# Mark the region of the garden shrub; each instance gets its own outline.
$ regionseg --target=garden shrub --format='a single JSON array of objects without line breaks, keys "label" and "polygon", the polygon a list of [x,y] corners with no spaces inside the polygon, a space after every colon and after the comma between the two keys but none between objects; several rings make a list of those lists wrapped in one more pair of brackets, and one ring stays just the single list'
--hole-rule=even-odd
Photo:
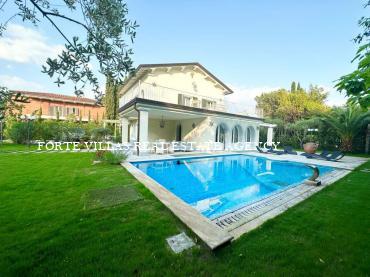
[{"label": "garden shrub", "polygon": [[79,141],[84,137],[85,133],[84,129],[83,129],[80,127],[72,127],[67,129],[66,132],[67,139],[65,140],[72,141]]},{"label": "garden shrub", "polygon": [[96,150],[94,157],[95,160],[104,162],[115,165],[119,164],[127,158],[127,156],[124,152],[120,151],[114,151],[98,150],[97,152]]},{"label": "garden shrub", "polygon": [[97,161],[102,161],[104,160],[104,156],[107,151],[105,150],[97,150],[94,154],[94,159]]},{"label": "garden shrub", "polygon": [[113,152],[109,151],[104,155],[104,159],[107,163],[112,164],[119,164],[124,161],[127,157],[122,151],[115,151]]},{"label": "garden shrub", "polygon": [[34,139],[35,131],[35,126],[34,122],[16,122],[12,123],[11,128],[7,133],[10,139],[14,142],[20,144],[27,144],[29,140],[30,141]]},{"label": "garden shrub", "polygon": [[[30,140],[39,140],[46,141],[50,140],[59,141],[90,141],[92,134],[92,130],[97,129],[105,129],[103,128],[96,128],[100,125],[93,123],[86,123],[66,121],[46,120],[38,120],[30,122]],[[16,143],[27,143],[27,122],[22,122],[12,118],[6,120],[5,137],[12,139]]]},{"label": "garden shrub", "polygon": [[105,128],[101,127],[102,128],[96,128],[91,131],[91,136],[93,140],[99,141],[103,141],[109,139],[109,138],[112,134],[112,132],[109,128]]}]

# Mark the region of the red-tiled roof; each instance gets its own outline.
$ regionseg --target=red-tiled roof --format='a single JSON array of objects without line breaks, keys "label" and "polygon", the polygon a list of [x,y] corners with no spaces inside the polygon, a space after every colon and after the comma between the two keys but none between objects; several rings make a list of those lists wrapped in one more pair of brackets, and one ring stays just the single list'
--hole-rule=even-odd
[{"label": "red-tiled roof", "polygon": [[96,100],[88,98],[82,97],[71,96],[67,95],[51,93],[41,92],[35,92],[19,90],[12,90],[13,93],[20,93],[30,98],[43,99],[45,99],[53,101],[71,102],[80,104],[97,105]]}]

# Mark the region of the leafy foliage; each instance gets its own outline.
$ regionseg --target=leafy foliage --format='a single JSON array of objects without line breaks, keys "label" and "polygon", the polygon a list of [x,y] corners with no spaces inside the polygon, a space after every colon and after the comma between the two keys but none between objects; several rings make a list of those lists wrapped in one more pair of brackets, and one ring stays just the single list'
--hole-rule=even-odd
[{"label": "leafy foliage", "polygon": [[294,92],[297,90],[295,81],[294,80],[291,84],[291,90],[289,91]]},{"label": "leafy foliage", "polygon": [[286,122],[292,123],[298,120],[305,119],[323,112],[327,111],[328,107],[324,104],[328,94],[324,92],[323,89],[316,86],[311,86],[307,92],[304,89],[296,90],[294,81],[292,84],[292,90],[294,87],[294,91],[289,91],[282,89],[266,93],[256,97],[257,107],[263,110],[263,114],[267,117],[274,118],[279,118]]},{"label": "leafy foliage", "polygon": [[[318,142],[321,144],[322,139],[318,132],[309,132],[308,129],[322,129],[323,124],[318,117],[313,117],[309,119],[302,119],[292,123],[287,123],[280,119],[267,119],[268,123],[276,124],[275,133],[274,137],[275,137],[274,141],[280,142],[280,146],[292,146],[296,148],[302,148],[303,144],[307,142]],[[266,141],[266,129],[263,127],[260,131],[260,141]]]},{"label": "leafy foliage", "polygon": [[334,130],[335,130],[340,137],[341,141],[341,149],[345,151],[353,151],[353,142],[354,138],[362,132],[364,132],[364,129],[370,121],[370,111],[365,112],[359,107],[355,105],[349,105],[344,108],[336,108],[329,114],[325,116],[322,120],[330,126]]},{"label": "leafy foliage", "polygon": [[25,144],[29,142],[35,135],[35,126],[34,122],[15,122],[12,126],[8,131],[8,135],[10,139],[11,138],[14,143],[21,144]]},{"label": "leafy foliage", "polygon": [[27,98],[19,93],[13,94],[15,93],[10,92],[7,88],[3,87],[0,86],[0,120],[4,119],[6,115],[13,116],[18,112],[20,111],[22,107],[22,103],[28,102]]},{"label": "leafy foliage", "polygon": [[[75,92],[77,96],[83,95],[83,90],[87,84],[91,84],[97,100],[101,101],[103,93],[101,92],[96,74],[92,71],[92,63],[96,62],[99,66],[99,72],[106,76],[110,76],[117,80],[123,80],[125,76],[133,71],[131,56],[133,52],[128,43],[132,44],[136,34],[137,23],[127,19],[128,10],[126,4],[121,0],[63,0],[61,5],[55,5],[53,1],[45,0],[13,0],[19,10],[13,16],[0,25],[0,37],[4,31],[9,20],[15,17],[21,17],[24,21],[28,21],[36,26],[41,19],[47,20],[66,41],[65,50],[55,58],[48,58],[45,65],[43,67],[42,71],[52,77],[59,86],[64,84],[67,80],[72,81],[75,85]],[[85,31],[86,36],[82,38],[76,36],[68,37],[58,25],[56,19],[73,24]],[[77,20],[72,17],[76,15],[84,19],[81,21]],[[74,29],[70,28],[68,33],[72,33]],[[3,9],[7,1],[2,4]],[[69,15],[62,13],[68,11]]]},{"label": "leafy foliage", "polygon": [[112,131],[108,128],[99,127],[92,130],[91,135],[92,139],[97,141],[101,141],[105,140],[110,136],[112,135]]},{"label": "leafy foliage", "polygon": [[118,118],[119,98],[118,94],[119,92],[119,84],[115,81],[113,77],[109,75],[106,80],[106,89],[104,99],[104,105],[106,112],[106,118],[110,120],[114,120]]},{"label": "leafy foliage", "polygon": [[[359,34],[354,38],[354,42],[360,45],[352,62],[357,61],[358,63],[357,69],[351,73],[340,77],[335,87],[340,91],[344,91],[349,98],[350,101],[354,103],[358,103],[364,108],[368,108],[370,105],[370,17],[363,17],[359,20],[358,24],[363,30],[363,32]],[[368,1],[364,8],[370,6],[370,1]]]},{"label": "leafy foliage", "polygon": [[28,127],[30,128],[29,139],[32,140],[40,140],[45,141],[49,140],[64,141],[85,141],[89,140],[93,137],[96,131],[101,129],[99,126],[93,123],[83,123],[67,121],[43,120],[32,121],[28,125],[28,122],[17,121],[15,118],[8,118],[5,125],[6,125],[5,133],[6,137],[17,143],[25,144],[28,140]]},{"label": "leafy foliage", "polygon": [[111,151],[103,150],[99,150],[94,153],[94,160],[96,160],[109,163],[115,165],[115,164],[119,164],[124,161],[127,157],[127,155],[121,151]]}]

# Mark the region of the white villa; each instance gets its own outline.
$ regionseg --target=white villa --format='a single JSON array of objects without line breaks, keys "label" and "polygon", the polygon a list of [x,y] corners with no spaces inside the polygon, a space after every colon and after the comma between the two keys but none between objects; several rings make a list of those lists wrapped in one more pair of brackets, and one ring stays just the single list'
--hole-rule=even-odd
[{"label": "white villa", "polygon": [[127,79],[120,92],[119,110],[122,129],[122,142],[148,142],[165,141],[170,142],[177,141],[194,142],[199,145],[211,142],[216,142],[224,149],[240,144],[247,149],[254,149],[259,143],[259,131],[261,127],[268,127],[268,143],[271,144],[273,136],[273,125],[264,123],[261,114],[254,110],[246,110],[225,100],[225,96],[234,93],[231,89],[199,63],[172,63],[168,64],[145,64],[139,65],[134,74]]}]

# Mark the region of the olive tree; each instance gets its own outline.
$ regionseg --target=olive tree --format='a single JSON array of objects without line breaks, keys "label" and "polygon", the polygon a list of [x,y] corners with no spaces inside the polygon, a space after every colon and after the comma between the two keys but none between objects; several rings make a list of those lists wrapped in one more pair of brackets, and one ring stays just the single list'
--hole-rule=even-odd
[{"label": "olive tree", "polygon": [[[97,73],[109,76],[118,81],[122,80],[133,71],[133,63],[131,57],[133,53],[131,46],[136,35],[137,22],[127,19],[128,9],[126,4],[121,0],[61,0],[57,1],[45,0],[0,0],[0,37],[2,36],[9,22],[17,17],[36,26],[42,21],[48,22],[65,41],[65,49],[56,57],[49,57],[42,67],[42,72],[47,74],[56,81],[54,82],[59,86],[64,84],[68,81],[73,82],[75,86],[75,95],[81,96],[86,85],[90,84],[98,102],[102,99],[103,95],[98,82]],[[10,8],[14,4],[18,10],[9,18],[4,18],[1,12]],[[68,28],[68,32],[64,31],[67,22],[76,28]],[[91,63],[98,64],[98,68],[94,72]],[[82,29],[84,36],[78,36]]]}]

